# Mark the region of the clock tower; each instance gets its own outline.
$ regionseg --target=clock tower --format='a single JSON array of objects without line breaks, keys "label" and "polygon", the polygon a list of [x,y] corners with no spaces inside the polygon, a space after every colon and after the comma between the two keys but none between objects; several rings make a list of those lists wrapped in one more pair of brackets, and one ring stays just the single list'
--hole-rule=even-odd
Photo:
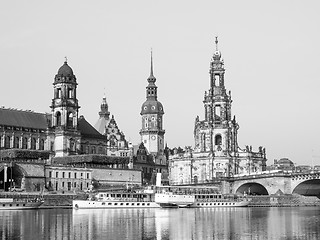
[{"label": "clock tower", "polygon": [[140,130],[141,140],[150,154],[156,155],[159,153],[163,153],[164,149],[164,138],[165,130],[163,130],[163,116],[164,112],[162,104],[157,100],[157,86],[155,85],[156,79],[153,74],[153,64],[152,51],[151,54],[151,69],[149,78],[147,79],[148,85],[146,88],[146,101],[142,105],[140,114],[142,118],[142,129]]}]

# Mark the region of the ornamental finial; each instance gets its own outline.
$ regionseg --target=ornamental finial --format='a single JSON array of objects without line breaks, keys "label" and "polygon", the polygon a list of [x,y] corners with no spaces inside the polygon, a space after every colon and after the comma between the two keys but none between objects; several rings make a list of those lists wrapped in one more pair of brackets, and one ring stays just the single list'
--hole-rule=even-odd
[{"label": "ornamental finial", "polygon": [[218,36],[215,37],[216,51],[218,51]]}]

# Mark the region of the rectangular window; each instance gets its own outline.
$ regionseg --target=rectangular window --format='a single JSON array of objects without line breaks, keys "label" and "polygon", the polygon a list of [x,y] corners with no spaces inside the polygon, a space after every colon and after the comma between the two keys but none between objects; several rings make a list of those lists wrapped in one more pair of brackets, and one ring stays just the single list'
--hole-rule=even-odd
[{"label": "rectangular window", "polygon": [[69,172],[68,177],[71,178],[71,172]]},{"label": "rectangular window", "polygon": [[52,172],[50,170],[49,172],[49,178],[53,177],[52,176]]},{"label": "rectangular window", "polygon": [[62,178],[65,178],[65,172],[62,172]]},{"label": "rectangular window", "polygon": [[87,173],[87,179],[89,179],[89,173]]},{"label": "rectangular window", "polygon": [[77,178],[77,173],[75,172],[74,174],[74,178]]},{"label": "rectangular window", "polygon": [[58,178],[58,172],[56,172],[56,178]]}]

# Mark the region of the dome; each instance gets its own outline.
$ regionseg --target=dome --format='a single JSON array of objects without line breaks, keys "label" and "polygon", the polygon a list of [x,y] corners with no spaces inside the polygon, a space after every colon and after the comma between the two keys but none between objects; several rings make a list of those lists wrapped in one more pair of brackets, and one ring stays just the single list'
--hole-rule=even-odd
[{"label": "dome", "polygon": [[55,83],[63,83],[61,82],[70,83],[76,83],[76,78],[71,67],[67,64],[67,61],[65,61],[63,65],[59,68],[58,72],[55,77]]},{"label": "dome", "polygon": [[281,165],[294,165],[292,161],[287,158],[281,158],[277,163]]},{"label": "dome", "polygon": [[67,64],[67,60],[66,62],[65,60],[64,65],[61,66],[58,71],[58,75],[67,76],[71,76],[73,75],[73,71],[69,65]]},{"label": "dome", "polygon": [[157,113],[164,114],[163,106],[159,101],[153,100],[148,100],[144,102],[141,108],[141,115],[146,114],[155,114]]}]

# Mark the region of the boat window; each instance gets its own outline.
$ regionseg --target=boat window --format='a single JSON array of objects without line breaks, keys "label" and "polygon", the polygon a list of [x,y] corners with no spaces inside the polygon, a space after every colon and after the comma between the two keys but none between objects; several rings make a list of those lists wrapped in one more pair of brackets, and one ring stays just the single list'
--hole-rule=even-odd
[{"label": "boat window", "polygon": [[16,206],[19,206],[19,204],[16,204]]},{"label": "boat window", "polygon": [[120,203],[120,205],[123,205],[123,203]]},{"label": "boat window", "polygon": [[108,203],[108,205],[112,205],[112,203]]},{"label": "boat window", "polygon": [[126,205],[129,205],[129,203],[126,203]]},{"label": "boat window", "polygon": [[13,204],[8,205],[11,207],[12,205]]},{"label": "boat window", "polygon": [[142,203],[142,206],[146,205],[144,204],[146,203]]},{"label": "boat window", "polygon": [[138,207],[140,204],[141,203],[137,203]]},{"label": "boat window", "polygon": [[3,204],[3,207],[5,207],[5,204]]},{"label": "boat window", "polygon": [[102,205],[105,205],[105,202],[103,202]]},{"label": "boat window", "polygon": [[151,203],[147,203],[147,206],[151,205],[149,204]]},{"label": "boat window", "polygon": [[130,204],[133,206],[134,204],[135,203]]},{"label": "boat window", "polygon": [[25,204],[22,205],[25,206]]},{"label": "boat window", "polygon": [[114,205],[119,205],[116,203],[114,203]]}]

